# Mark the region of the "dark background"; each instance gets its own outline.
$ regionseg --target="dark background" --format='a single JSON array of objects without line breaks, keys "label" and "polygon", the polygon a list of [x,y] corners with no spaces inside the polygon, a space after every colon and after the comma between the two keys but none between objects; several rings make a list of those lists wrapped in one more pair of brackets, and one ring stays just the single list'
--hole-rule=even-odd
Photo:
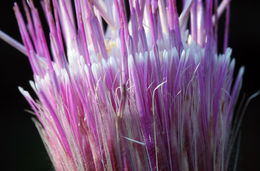
[{"label": "dark background", "polygon": [[[24,110],[30,108],[16,87],[21,86],[27,90],[31,90],[28,81],[32,79],[32,73],[27,58],[22,54],[1,40],[0,41],[0,61],[1,87],[0,92],[1,98],[0,125],[1,149],[0,154],[1,158],[0,170],[5,170],[9,171],[14,170],[38,170],[51,170],[52,166],[49,160],[39,135],[31,119],[31,115]],[[260,4],[255,0],[233,0],[231,8],[230,39],[229,45],[233,50],[233,57],[235,57],[237,62],[236,68],[244,65],[246,69],[245,72],[242,93],[247,97],[260,89],[259,77],[260,71],[260,64],[259,60],[260,56],[260,29],[259,16]],[[260,97],[256,97],[250,104],[247,109],[242,125],[242,137],[240,151],[240,155],[238,163],[238,170],[256,171],[260,170],[260,140],[259,136],[260,126]],[[21,41],[15,17],[12,9],[14,0],[2,0],[0,4],[0,29],[10,35],[17,40]]]}]

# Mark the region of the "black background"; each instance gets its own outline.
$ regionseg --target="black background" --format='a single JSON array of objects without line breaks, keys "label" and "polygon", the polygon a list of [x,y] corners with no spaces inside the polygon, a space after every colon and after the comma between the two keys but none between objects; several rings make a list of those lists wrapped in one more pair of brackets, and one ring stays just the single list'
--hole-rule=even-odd
[{"label": "black background", "polygon": [[[38,170],[51,170],[52,166],[36,129],[31,119],[31,115],[24,110],[30,108],[16,87],[21,86],[29,91],[30,89],[28,81],[32,79],[32,73],[27,58],[22,54],[1,40],[0,41],[0,86],[1,103],[0,114],[0,139],[1,137],[0,153],[1,159],[0,170]],[[233,0],[231,8],[230,39],[229,45],[233,50],[233,56],[237,62],[236,68],[245,65],[245,72],[242,90],[242,94],[246,94],[246,97],[260,89],[259,77],[260,71],[260,64],[259,60],[260,56],[260,24],[259,22],[260,6],[257,0]],[[242,124],[242,137],[240,151],[240,155],[238,163],[238,170],[255,171],[260,170],[260,140],[259,136],[260,126],[260,97],[256,97],[250,104],[247,109],[245,117]],[[12,9],[14,0],[2,0],[0,4],[0,29],[10,35],[17,40],[21,41],[15,17]]]}]

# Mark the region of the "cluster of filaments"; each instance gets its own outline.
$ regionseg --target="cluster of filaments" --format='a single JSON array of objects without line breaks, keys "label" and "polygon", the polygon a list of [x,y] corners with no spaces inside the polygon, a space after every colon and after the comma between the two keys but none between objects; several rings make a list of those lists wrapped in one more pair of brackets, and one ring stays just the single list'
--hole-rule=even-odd
[{"label": "cluster of filaments", "polygon": [[[230,60],[231,50],[227,48],[227,33],[224,42],[224,55],[217,55],[217,35],[218,19],[223,12],[227,10],[226,20],[228,25],[229,0],[224,0],[220,3],[212,0],[189,0],[183,1],[183,11],[178,15],[175,0],[128,0],[130,20],[127,21],[125,5],[123,0],[51,0],[42,0],[42,6],[49,28],[49,35],[50,45],[48,46],[38,13],[32,1],[23,2],[27,24],[24,20],[17,4],[14,7],[22,38],[34,75],[34,80],[30,83],[39,100],[34,100],[27,91],[19,88],[31,106],[38,119],[35,123],[38,128],[50,157],[56,170],[180,170],[227,170],[230,156],[230,135],[233,110],[240,87],[243,73],[242,67],[232,87],[235,62]],[[102,19],[109,25],[105,30]],[[224,32],[228,32],[227,25]]]}]

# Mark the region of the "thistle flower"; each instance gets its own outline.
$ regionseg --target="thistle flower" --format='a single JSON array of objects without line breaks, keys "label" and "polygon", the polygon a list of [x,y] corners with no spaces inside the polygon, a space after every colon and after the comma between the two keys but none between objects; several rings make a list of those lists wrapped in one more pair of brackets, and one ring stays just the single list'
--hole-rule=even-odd
[{"label": "thistle flower", "polygon": [[[45,0],[41,1],[43,9],[49,28],[49,43],[48,45],[38,12],[33,1],[23,2],[27,22],[26,23],[16,2],[14,8],[24,46],[20,44],[0,31],[0,37],[8,42],[27,55],[32,68],[34,81],[29,82],[37,97],[35,101],[28,92],[19,87],[20,91],[29,103],[37,118],[34,120],[53,164],[56,170],[192,170],[196,171],[209,170],[227,170],[235,138],[231,135],[233,130],[232,123],[234,108],[240,89],[244,70],[243,66],[233,82],[235,60],[231,58],[231,49],[227,48],[228,44],[229,0],[223,0],[219,4],[217,0],[183,0],[181,14],[177,13],[176,0],[128,0],[130,20],[127,20],[126,1],[120,0]],[[218,20],[224,11],[226,15],[226,21],[224,43],[224,54],[218,54]],[[108,24],[107,29],[103,24],[104,20]]]}]

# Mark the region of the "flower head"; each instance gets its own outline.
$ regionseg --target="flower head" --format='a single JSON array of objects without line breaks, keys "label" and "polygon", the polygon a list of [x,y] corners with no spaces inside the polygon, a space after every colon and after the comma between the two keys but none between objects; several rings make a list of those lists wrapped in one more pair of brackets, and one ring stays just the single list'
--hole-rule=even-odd
[{"label": "flower head", "polygon": [[[229,0],[223,0],[219,5],[217,0],[189,0],[183,1],[182,13],[178,14],[176,0],[128,0],[130,19],[127,21],[126,1],[120,0],[45,0],[41,1],[43,9],[49,28],[49,44],[47,43],[38,12],[31,0],[23,3],[27,21],[25,22],[17,4],[13,5],[24,46],[19,45],[16,41],[11,43],[26,54],[33,70],[34,81],[29,81],[39,100],[34,100],[28,92],[19,87],[20,91],[31,106],[37,118],[35,123],[40,133],[53,164],[56,170],[200,170],[228,170],[230,155],[230,144],[234,143],[231,136],[233,112],[234,106],[240,89],[244,68],[240,70],[233,84],[233,76],[235,61],[231,59],[231,49],[227,48],[229,15]],[[226,10],[226,22],[224,43],[224,54],[218,55],[217,48],[218,19]],[[104,20],[108,24],[107,29],[103,24]],[[1,33],[2,38],[10,39]]]}]

